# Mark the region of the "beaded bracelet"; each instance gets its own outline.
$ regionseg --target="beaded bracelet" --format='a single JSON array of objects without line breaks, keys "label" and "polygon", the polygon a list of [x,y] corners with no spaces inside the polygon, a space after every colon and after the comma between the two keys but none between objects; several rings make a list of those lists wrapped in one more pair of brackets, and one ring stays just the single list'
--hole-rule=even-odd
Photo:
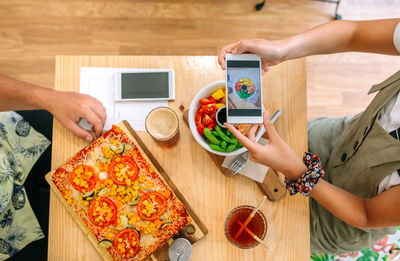
[{"label": "beaded bracelet", "polygon": [[294,195],[300,193],[305,196],[309,196],[310,193],[313,187],[318,183],[319,179],[323,177],[325,173],[321,166],[321,163],[318,156],[312,153],[306,152],[305,153],[302,160],[307,167],[308,171],[301,176],[298,180],[291,180],[285,179],[286,186],[290,193],[290,195]]}]

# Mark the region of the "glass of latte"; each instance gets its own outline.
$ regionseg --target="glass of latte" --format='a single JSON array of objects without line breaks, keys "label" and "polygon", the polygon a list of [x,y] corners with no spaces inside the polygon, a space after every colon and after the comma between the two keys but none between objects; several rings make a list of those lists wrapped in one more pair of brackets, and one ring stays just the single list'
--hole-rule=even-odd
[{"label": "glass of latte", "polygon": [[175,144],[179,139],[179,120],[177,114],[173,110],[168,107],[157,107],[148,114],[146,118],[145,125],[147,133],[159,144],[163,146],[171,146]]}]

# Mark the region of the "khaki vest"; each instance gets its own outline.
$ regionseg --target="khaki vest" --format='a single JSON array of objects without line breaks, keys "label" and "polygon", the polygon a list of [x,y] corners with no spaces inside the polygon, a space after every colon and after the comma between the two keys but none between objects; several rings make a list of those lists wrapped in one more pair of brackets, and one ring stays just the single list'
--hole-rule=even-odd
[{"label": "khaki vest", "polygon": [[[400,70],[385,81],[372,87],[368,94],[379,91],[375,97],[363,113],[356,116],[346,125],[335,141],[325,168],[326,174],[324,179],[336,186],[354,194],[360,197],[369,198],[376,196],[379,184],[385,177],[400,168],[400,142],[388,134],[378,123],[381,108],[396,94],[400,91]],[[395,233],[396,228],[359,229],[345,223],[333,215],[311,198],[310,202],[311,226],[311,252],[316,253],[340,254],[366,248],[374,244],[385,235]]]}]

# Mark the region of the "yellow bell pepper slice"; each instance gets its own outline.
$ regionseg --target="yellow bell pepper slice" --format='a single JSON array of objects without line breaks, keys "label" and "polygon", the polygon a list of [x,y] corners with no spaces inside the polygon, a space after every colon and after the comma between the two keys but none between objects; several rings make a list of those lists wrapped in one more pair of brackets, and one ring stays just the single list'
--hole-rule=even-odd
[{"label": "yellow bell pepper slice", "polygon": [[226,105],[224,104],[226,103],[218,103],[217,102],[216,107],[217,110]]},{"label": "yellow bell pepper slice", "polygon": [[211,95],[215,100],[218,100],[226,96],[225,95],[225,94],[222,89],[220,89],[218,90]]}]

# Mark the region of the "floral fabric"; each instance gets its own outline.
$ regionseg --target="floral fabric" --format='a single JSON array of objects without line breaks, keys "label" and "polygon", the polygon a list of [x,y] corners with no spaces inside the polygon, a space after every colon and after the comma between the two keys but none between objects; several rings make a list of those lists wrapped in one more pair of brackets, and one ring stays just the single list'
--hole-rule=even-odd
[{"label": "floral fabric", "polygon": [[396,260],[395,257],[400,254],[400,227],[398,227],[396,233],[391,235],[386,236],[377,242],[374,246],[358,251],[334,256],[326,254],[311,254],[311,261],[385,261]]},{"label": "floral fabric", "polygon": [[312,189],[318,182],[320,178],[323,178],[325,173],[321,166],[320,158],[315,154],[309,152],[305,152],[303,159],[304,164],[307,166],[308,171],[297,180],[290,180],[286,178],[285,179],[286,186],[289,191],[291,196],[296,195],[294,194],[300,193],[305,196],[309,196]]},{"label": "floral fabric", "polygon": [[16,253],[28,244],[45,237],[29,203],[23,185],[32,167],[50,143],[48,139],[33,129],[29,123],[18,114],[14,112],[0,112],[0,260],[5,260]]}]

